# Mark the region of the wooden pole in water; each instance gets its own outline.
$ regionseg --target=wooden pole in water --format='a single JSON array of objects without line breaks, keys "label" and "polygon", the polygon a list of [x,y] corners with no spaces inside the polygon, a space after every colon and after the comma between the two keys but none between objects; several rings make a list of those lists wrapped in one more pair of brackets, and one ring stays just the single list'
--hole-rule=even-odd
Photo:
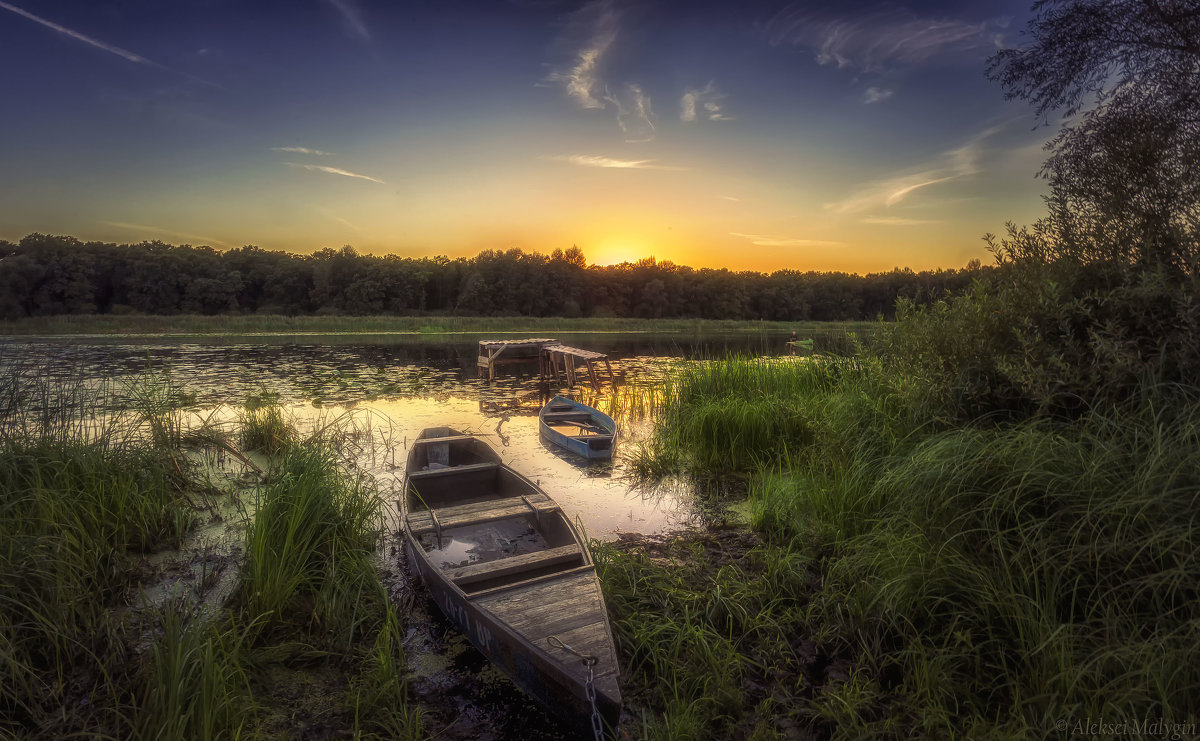
[{"label": "wooden pole in water", "polygon": [[592,361],[591,359],[585,359],[590,381],[594,391],[599,392],[599,387]]}]

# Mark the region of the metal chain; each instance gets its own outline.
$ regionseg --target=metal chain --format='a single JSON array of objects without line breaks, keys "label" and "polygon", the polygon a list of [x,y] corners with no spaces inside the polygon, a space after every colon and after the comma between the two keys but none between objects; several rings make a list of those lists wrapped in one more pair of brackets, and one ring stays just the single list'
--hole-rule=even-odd
[{"label": "metal chain", "polygon": [[546,640],[551,646],[563,649],[579,657],[587,668],[587,677],[585,685],[585,695],[591,706],[591,714],[590,719],[595,741],[603,741],[603,726],[597,703],[594,676],[594,666],[598,663],[598,659],[595,655],[584,654],[564,643],[556,636],[551,636]]}]

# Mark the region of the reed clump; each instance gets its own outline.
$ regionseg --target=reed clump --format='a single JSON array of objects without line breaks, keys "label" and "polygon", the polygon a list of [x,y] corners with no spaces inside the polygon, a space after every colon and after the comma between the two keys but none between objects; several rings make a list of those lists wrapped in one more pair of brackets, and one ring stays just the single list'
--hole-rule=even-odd
[{"label": "reed clump", "polygon": [[[1039,416],[1018,421],[983,418],[970,425],[952,425],[924,405],[926,399],[867,359],[852,364],[762,368],[749,361],[728,361],[682,374],[654,442],[666,455],[647,458],[695,471],[729,466],[749,477],[752,524],[780,554],[801,553],[819,576],[794,604],[802,607],[791,629],[818,642],[826,654],[847,657],[852,668],[843,679],[817,687],[802,705],[808,728],[847,737],[954,736],[1021,738],[1047,735],[1060,719],[1095,717],[1163,718],[1185,722],[1200,710],[1200,598],[1200,394],[1191,388],[1163,385],[1145,387],[1121,404],[1097,406],[1073,419]],[[650,629],[649,611],[632,610],[617,599],[618,623],[629,619],[633,631]],[[648,685],[668,675],[663,668],[638,663]],[[758,423],[776,432],[773,444],[746,428]],[[721,408],[732,418],[713,421]]]},{"label": "reed clump", "polygon": [[151,373],[132,387],[47,380],[47,373],[21,365],[0,381],[0,737],[215,738],[270,735],[265,715],[298,699],[273,697],[266,677],[282,672],[304,673],[314,662],[332,665],[334,707],[326,721],[368,739],[423,736],[420,713],[409,702],[402,647],[403,619],[389,604],[373,562],[381,528],[379,498],[370,479],[339,463],[337,425],[331,422],[310,438],[287,446],[260,492],[248,529],[239,590],[228,605],[203,605],[180,600],[149,609],[137,595],[146,555],[177,547],[201,516],[211,515],[210,502],[191,496],[212,487],[183,450],[206,441],[229,449],[221,429],[190,406],[188,393],[163,374]]},{"label": "reed clump", "polygon": [[0,647],[0,733],[32,732],[53,735],[88,727],[97,733],[115,733],[124,727],[126,701],[122,687],[132,680],[126,656],[127,626],[114,614],[137,576],[137,556],[178,540],[194,521],[170,457],[163,454],[157,439],[128,434],[128,419],[113,413],[107,402],[116,395],[110,386],[90,390],[71,382],[45,383],[36,374],[8,377],[12,402],[0,423]]},{"label": "reed clump", "polygon": [[286,418],[279,402],[279,394],[265,390],[248,397],[239,414],[238,434],[241,448],[247,451],[257,451],[270,455],[278,455],[297,442],[297,432],[294,424]]},{"label": "reed clump", "polygon": [[337,454],[328,442],[319,439],[286,451],[269,481],[258,489],[254,517],[247,530],[242,581],[238,599],[252,616],[265,616],[269,625],[293,626],[297,621],[346,645],[361,637],[364,619],[373,614],[377,619],[387,597],[374,568],[375,545],[382,529],[379,497],[368,477],[351,473],[340,467]]}]

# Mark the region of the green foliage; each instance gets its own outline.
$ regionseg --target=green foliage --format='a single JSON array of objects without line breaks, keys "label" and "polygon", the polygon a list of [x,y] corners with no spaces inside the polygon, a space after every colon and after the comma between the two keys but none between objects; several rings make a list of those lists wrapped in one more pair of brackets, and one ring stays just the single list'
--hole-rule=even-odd
[{"label": "green foliage", "polygon": [[243,450],[260,451],[269,455],[275,455],[281,453],[297,441],[297,433],[293,424],[285,418],[283,411],[279,404],[278,394],[266,390],[248,398],[239,416],[238,430],[240,446]]},{"label": "green foliage", "polygon": [[[113,733],[125,723],[120,684],[126,673],[124,627],[112,612],[136,578],[139,555],[178,539],[193,522],[173,475],[172,459],[148,439],[127,435],[95,400],[105,398],[101,392],[91,400],[77,387],[47,384],[17,391],[23,382],[9,378],[13,395],[0,426],[0,734],[35,728],[50,736],[79,727]],[[80,696],[91,697],[86,705],[72,699]]]},{"label": "green foliage", "polygon": [[973,284],[964,294],[922,308],[901,302],[898,323],[883,326],[873,337],[873,353],[887,371],[885,377],[900,392],[919,396],[926,414],[966,422],[997,413],[1016,419],[1032,412],[1076,416],[1095,404],[1121,402],[1145,387],[1191,383],[1200,373],[1200,273],[1181,275],[1167,268],[1139,268],[1127,265],[1077,262],[1052,255],[1054,238],[1043,230],[1011,230],[1009,238],[994,246],[1002,264],[997,274]]},{"label": "green foliage", "polygon": [[187,410],[188,393],[162,377],[152,377],[118,395],[109,384],[94,388],[48,381],[35,369],[19,369],[0,381],[0,687],[0,736],[192,739],[257,736],[262,732],[263,675],[315,657],[344,656],[334,695],[340,702],[329,721],[368,737],[413,739],[422,735],[420,716],[407,699],[400,616],[391,610],[375,569],[375,544],[380,525],[378,499],[368,481],[350,475],[334,462],[332,424],[305,446],[288,449],[277,478],[262,491],[246,548],[241,603],[228,608],[193,610],[174,604],[149,614],[130,599],[144,570],[144,557],[165,546],[174,548],[196,517],[187,495],[193,472],[176,446],[208,438]]},{"label": "green foliage", "polygon": [[146,653],[144,670],[134,720],[137,737],[179,741],[198,739],[235,738],[254,735],[254,706],[245,666],[244,641],[255,632],[252,627],[203,621],[199,615],[184,615],[169,607],[160,617],[159,631]]},{"label": "green foliage", "polygon": [[[988,346],[949,339],[958,360],[918,367],[945,375],[897,379],[872,360],[852,371],[810,364],[806,371],[780,364],[762,372],[778,376],[772,383],[746,371],[744,360],[687,373],[677,386],[704,392],[669,396],[666,417],[682,427],[770,390],[773,397],[813,421],[806,436],[783,436],[765,467],[763,446],[742,445],[742,428],[731,423],[707,433],[671,437],[670,456],[704,466],[731,456],[728,466],[757,472],[750,480],[752,523],[773,543],[799,550],[820,567],[819,588],[809,587],[794,633],[812,636],[830,653],[853,657],[848,680],[819,688],[805,705],[804,718],[852,737],[955,736],[1018,738],[1046,735],[1058,718],[1101,716],[1191,718],[1195,713],[1200,661],[1200,567],[1195,558],[1200,536],[1196,491],[1200,489],[1200,396],[1177,385],[1143,386],[1130,400],[1078,412],[1072,421],[1044,417],[958,427],[946,422],[917,424],[927,410],[944,411],[946,400],[921,393],[928,386],[958,390],[962,401],[979,392],[961,388],[975,377],[956,374]],[[920,337],[944,342],[951,329],[973,325],[950,307],[921,314]],[[680,614],[679,607],[632,607],[618,599],[609,603],[621,622],[645,615]],[[675,588],[639,575],[642,601],[661,600]],[[796,594],[796,579],[779,586],[777,594]],[[721,723],[709,712],[703,726],[711,733]],[[651,676],[671,676],[657,666]]]},{"label": "green foliage", "polygon": [[240,599],[250,615],[267,617],[269,626],[284,628],[304,626],[319,643],[345,646],[361,638],[365,631],[377,629],[381,608],[387,599],[374,568],[374,547],[381,528],[379,499],[369,479],[354,476],[340,467],[334,449],[320,440],[286,450],[274,478],[259,489],[253,521],[247,533]]},{"label": "green foliage", "polygon": [[744,473],[782,465],[808,465],[819,471],[834,471],[856,450],[886,446],[889,439],[917,425],[910,409],[879,383],[875,367],[858,358],[788,358],[778,359],[747,358],[708,362],[684,369],[668,382],[659,402],[660,414],[653,438],[630,460],[634,471],[646,475],[660,475],[680,469],[703,474]]},{"label": "green foliage", "polygon": [[220,252],[207,247],[174,246],[155,241],[123,246],[32,233],[16,245],[0,242],[6,269],[0,275],[0,309],[1,319],[99,313],[106,315],[302,315],[328,318],[441,314],[520,317],[638,317],[678,319],[802,321],[870,320],[891,314],[898,295],[922,301],[963,286],[980,268],[915,272],[900,269],[866,276],[785,270],[770,274],[694,268],[649,259],[613,266],[589,266],[578,247],[546,255],[518,250],[485,250],[473,258],[362,256],[351,247],[325,248],[309,256],[268,251],[252,246]]},{"label": "green foliage", "polygon": [[[797,709],[795,694],[802,685],[788,644],[799,628],[801,614],[793,597],[809,584],[807,562],[784,550],[733,544],[727,549],[717,542],[679,540],[661,549],[627,551],[609,544],[591,543],[623,665],[623,687],[627,698],[650,710],[642,715],[641,737],[649,739],[731,738],[745,736],[758,719],[747,711],[765,697],[764,677],[771,683],[770,694],[780,699],[779,722],[791,721]],[[714,560],[723,557],[729,561],[723,565]]]},{"label": "green foliage", "polygon": [[390,604],[386,609],[383,624],[378,633],[373,647],[364,659],[362,674],[347,693],[347,700],[354,719],[354,730],[356,737],[416,741],[427,738],[421,714],[409,697],[405,669],[406,664],[403,646],[403,621]]},{"label": "green foliage", "polygon": [[989,62],[988,76],[1004,85],[1006,97],[1028,99],[1043,122],[1060,110],[1065,120],[1057,137],[1047,146],[1052,153],[1044,168],[1051,185],[1050,217],[1068,244],[1078,238],[1087,244],[1087,251],[1108,262],[1123,262],[1144,267],[1194,271],[1200,252],[1200,98],[1196,93],[1194,70],[1200,61],[1200,15],[1192,2],[1147,3],[1140,0],[1041,0],[1028,28],[1028,43],[998,51]]}]

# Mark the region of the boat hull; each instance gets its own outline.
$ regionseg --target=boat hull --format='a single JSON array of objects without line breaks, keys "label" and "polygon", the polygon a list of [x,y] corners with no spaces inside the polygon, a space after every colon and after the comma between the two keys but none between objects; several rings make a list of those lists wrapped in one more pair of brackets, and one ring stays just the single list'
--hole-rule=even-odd
[{"label": "boat hull", "polygon": [[[596,409],[563,397],[557,397],[544,406],[539,415],[539,428],[541,436],[551,443],[585,459],[608,459],[612,458],[617,428],[617,424],[612,418]],[[555,415],[570,420],[569,424],[591,431],[593,434],[579,435],[568,434],[555,427]]]},{"label": "boat hull", "polygon": [[[400,506],[404,545],[409,569],[425,583],[437,606],[476,648],[523,691],[581,733],[591,737],[593,706],[609,733],[617,727],[621,709],[618,663],[599,579],[584,540],[564,512],[534,483],[501,463],[491,446],[452,430],[426,431],[415,441],[409,456]],[[588,697],[589,678],[595,690],[595,707]],[[591,672],[582,656],[594,657]]]},{"label": "boat hull", "polygon": [[[580,732],[587,730],[590,737],[592,706],[586,695],[586,688],[561,670],[559,663],[545,658],[538,652],[529,650],[524,640],[503,623],[497,621],[491,613],[479,607],[461,593],[446,584],[424,559],[414,552],[414,544],[407,543],[409,562],[426,585],[439,609],[480,652],[519,688],[565,723]],[[620,702],[611,699],[618,691],[615,675],[597,678],[597,706],[604,728],[611,733],[617,726],[620,714]]]}]

